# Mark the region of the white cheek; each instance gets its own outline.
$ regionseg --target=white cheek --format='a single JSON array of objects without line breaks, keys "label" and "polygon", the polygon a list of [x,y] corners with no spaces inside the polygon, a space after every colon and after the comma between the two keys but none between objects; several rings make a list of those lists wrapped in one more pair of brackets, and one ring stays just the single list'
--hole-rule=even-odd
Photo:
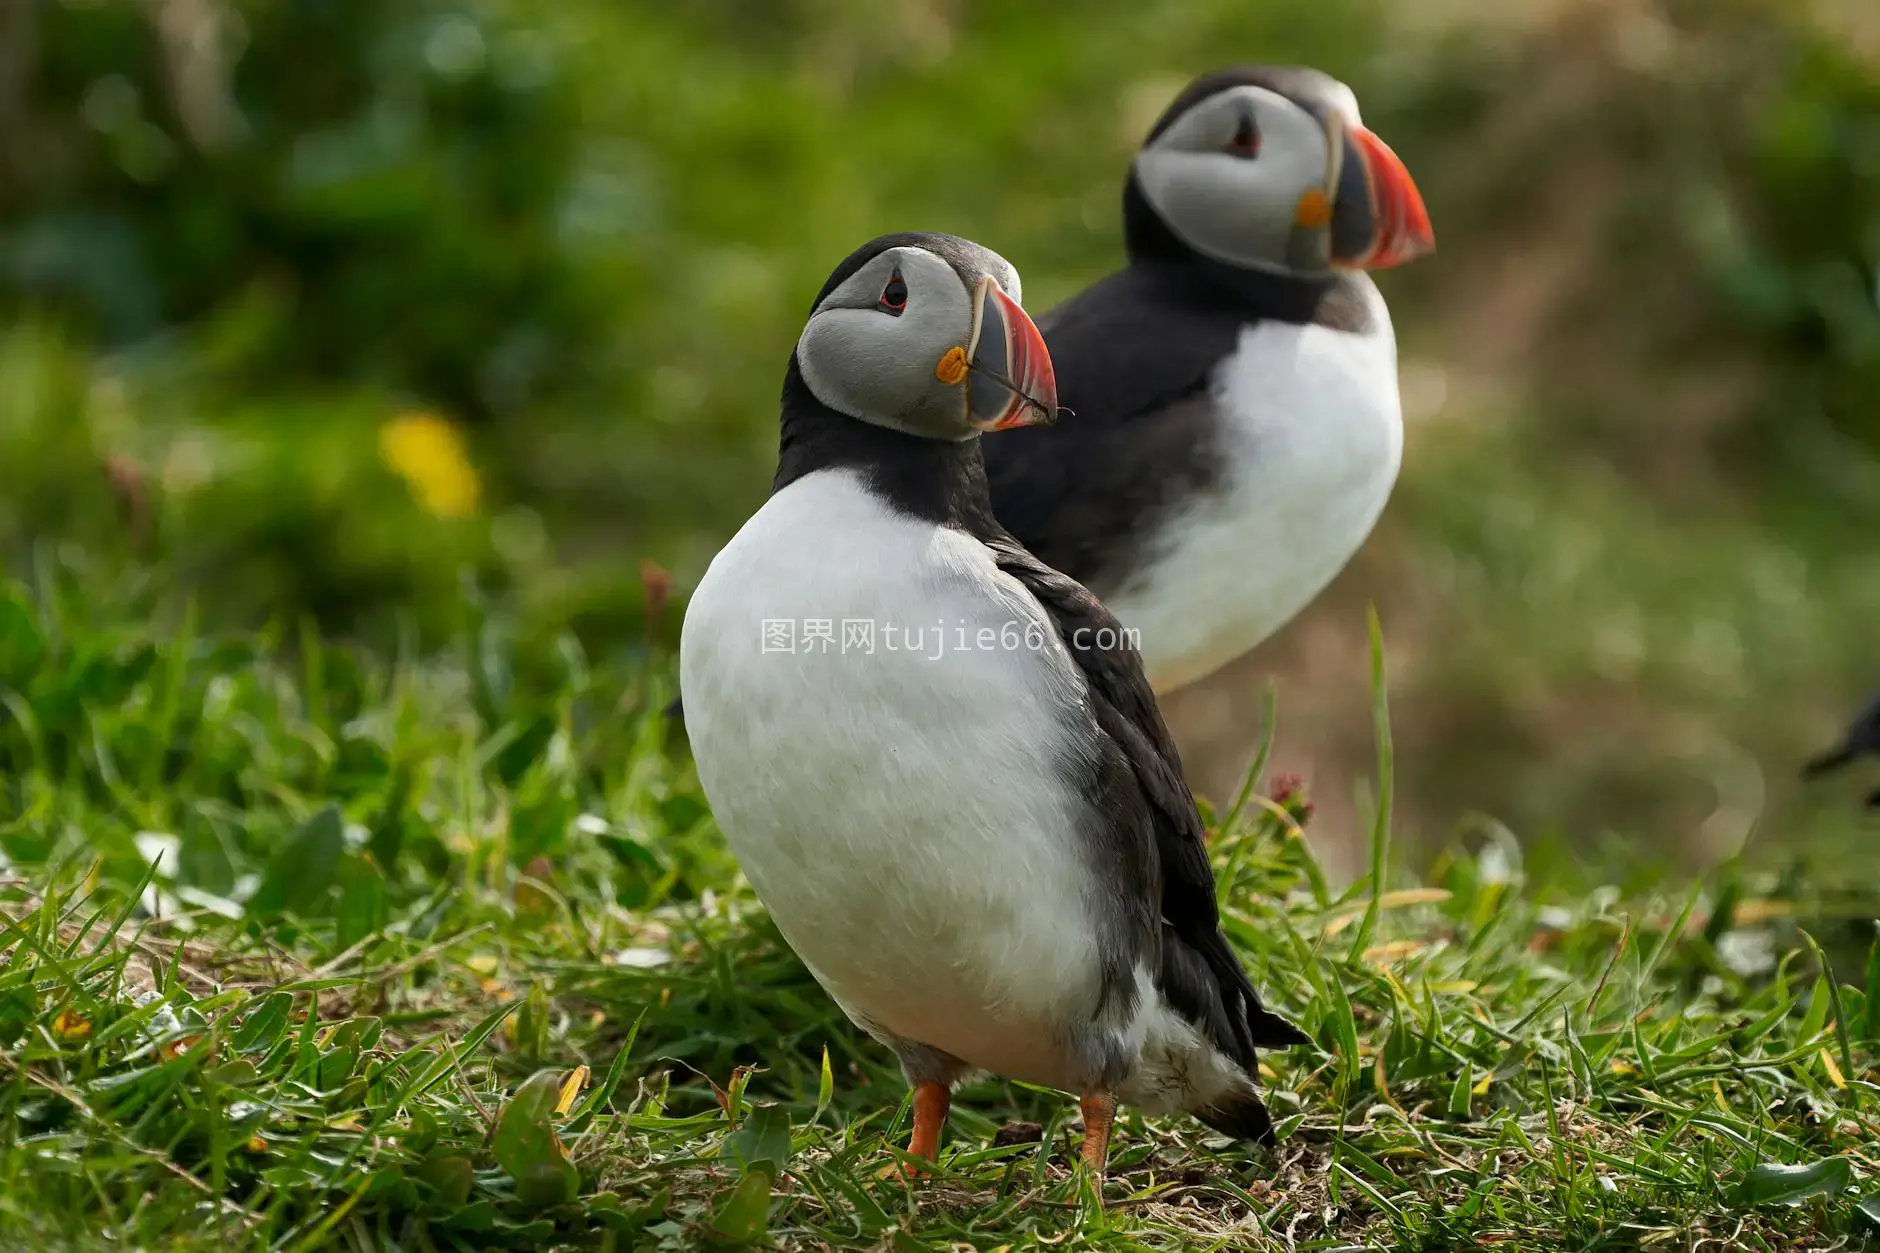
[{"label": "white cheek", "polygon": [[1296,189],[1300,195],[1308,188],[1325,186],[1330,156],[1326,133],[1317,123],[1303,117],[1288,116],[1283,126],[1274,128],[1260,159],[1269,167],[1269,177],[1276,182]]},{"label": "white cheek", "polygon": [[907,311],[897,318],[872,309],[826,309],[814,316],[798,341],[797,358],[805,381],[814,396],[836,413],[935,438],[964,438],[973,433],[967,425],[964,389],[945,384],[936,377],[936,367],[950,346],[964,345],[969,321],[964,295],[940,285],[911,286]]},{"label": "white cheek", "polygon": [[1275,162],[1238,160],[1214,153],[1165,152],[1148,154],[1137,164],[1145,197],[1179,238],[1201,253],[1232,264],[1254,264],[1281,260],[1299,193],[1293,178]]},{"label": "white cheek", "polygon": [[824,354],[835,346],[831,341],[839,338],[825,319],[835,316],[829,312],[813,317],[804,330],[797,344],[796,357],[808,388],[818,400],[839,412],[858,417],[855,398],[846,394],[843,372],[824,370]]},{"label": "white cheek", "polygon": [[922,369],[908,355],[908,338],[898,320],[868,310],[838,309],[824,311],[812,319],[798,343],[798,358],[807,384],[820,401],[849,416],[871,418],[893,415],[920,395]]},{"label": "white cheek", "polygon": [[1211,220],[1223,217],[1232,200],[1243,192],[1228,160],[1215,154],[1180,151],[1153,151],[1142,154],[1137,163],[1138,177],[1148,202],[1172,225],[1182,232],[1198,230]]}]

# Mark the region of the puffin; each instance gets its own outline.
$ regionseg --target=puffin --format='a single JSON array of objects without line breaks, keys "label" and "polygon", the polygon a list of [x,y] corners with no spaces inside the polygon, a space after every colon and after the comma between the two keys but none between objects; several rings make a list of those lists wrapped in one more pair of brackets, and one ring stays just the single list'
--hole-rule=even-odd
[{"label": "puffin", "polygon": [[[1837,747],[1815,757],[1805,767],[1804,778],[1816,778],[1844,768],[1863,756],[1880,757],[1880,691],[1876,691],[1862,711],[1856,716]],[[1880,808],[1880,790],[1876,790],[1866,799],[1869,806]]]},{"label": "puffin", "polygon": [[1188,85],[1157,120],[1133,160],[1122,196],[1127,265],[1042,315],[1037,322],[1054,362],[1064,420],[991,442],[985,452],[994,513],[1029,552],[1094,591],[1137,636],[1154,690],[1164,693],[1207,676],[1277,631],[1320,592],[1355,554],[1382,512],[1399,472],[1403,439],[1395,341],[1389,311],[1368,272],[1407,263],[1435,246],[1425,203],[1401,160],[1363,124],[1351,89],[1321,71],[1297,67],[1245,67],[1212,72]]},{"label": "puffin", "polygon": [[1228,1136],[1270,1142],[1274,1129],[1257,1087],[1256,1050],[1290,1047],[1307,1037],[1264,1006],[1223,932],[1201,819],[1137,653],[1115,619],[1085,587],[1039,560],[998,523],[991,506],[979,438],[1047,422],[1058,410],[1051,356],[1023,307],[1019,272],[988,248],[950,235],[912,232],[879,237],[844,259],[820,289],[782,384],[779,461],[770,497],[711,561],[685,612],[679,649],[684,715],[698,778],[727,844],[785,940],[849,1020],[896,1056],[913,1094],[910,1169],[935,1158],[955,1084],[981,1071],[1074,1094],[1084,1115],[1083,1163],[1101,1175],[1118,1101],[1152,1114],[1187,1112]]}]

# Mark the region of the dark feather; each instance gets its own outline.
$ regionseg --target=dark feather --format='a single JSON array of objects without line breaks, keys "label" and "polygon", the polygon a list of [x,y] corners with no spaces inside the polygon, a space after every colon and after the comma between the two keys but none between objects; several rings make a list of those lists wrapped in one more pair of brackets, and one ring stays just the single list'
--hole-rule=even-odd
[{"label": "dark feather", "polygon": [[1236,1138],[1262,1144],[1269,1144],[1275,1139],[1274,1131],[1269,1112],[1255,1090],[1248,1089],[1215,1105],[1194,1111],[1195,1116],[1216,1132]]},{"label": "dark feather", "polygon": [[1002,569],[1023,584],[1047,611],[1086,681],[1100,730],[1122,752],[1147,810],[1147,828],[1125,833],[1142,842],[1136,859],[1151,866],[1158,887],[1161,939],[1156,985],[1169,1004],[1251,1075],[1259,1049],[1302,1044],[1307,1038],[1287,1021],[1265,1009],[1223,934],[1199,811],[1183,776],[1178,752],[1154,699],[1136,649],[1129,646],[1114,616],[1083,586],[1045,565],[1007,535],[983,535]]},{"label": "dark feather", "polygon": [[1184,299],[1173,267],[1131,266],[1088,289],[1038,321],[1056,369],[1061,412],[1057,425],[1013,430],[985,443],[984,452],[994,509],[1002,524],[1050,567],[1066,572],[1101,595],[1113,595],[1141,556],[1141,545],[1186,498],[1216,488],[1223,463],[1217,445],[1219,422],[1207,389],[1214,369],[1234,348],[1242,320],[1230,310]]}]

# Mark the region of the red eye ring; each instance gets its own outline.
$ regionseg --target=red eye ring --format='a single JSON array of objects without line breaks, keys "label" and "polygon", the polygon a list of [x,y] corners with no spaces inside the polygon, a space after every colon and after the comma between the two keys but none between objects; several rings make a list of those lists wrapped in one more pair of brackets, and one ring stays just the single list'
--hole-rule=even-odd
[{"label": "red eye ring", "polygon": [[905,310],[909,294],[907,284],[897,269],[884,287],[878,302],[878,308],[897,317]]}]

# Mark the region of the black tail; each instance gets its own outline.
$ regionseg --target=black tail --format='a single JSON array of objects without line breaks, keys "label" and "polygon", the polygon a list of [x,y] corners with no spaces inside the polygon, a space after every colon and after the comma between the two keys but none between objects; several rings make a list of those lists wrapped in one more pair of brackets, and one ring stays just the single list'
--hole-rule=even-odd
[{"label": "black tail", "polygon": [[1260,1048],[1271,1049],[1287,1048],[1310,1042],[1310,1037],[1293,1024],[1261,1006],[1256,1001],[1247,1017],[1253,1043]]},{"label": "black tail", "polygon": [[1250,1081],[1244,1088],[1224,1095],[1210,1106],[1194,1111],[1195,1116],[1208,1127],[1224,1135],[1262,1145],[1270,1145],[1276,1140],[1270,1114]]},{"label": "black tail", "polygon": [[[1195,1116],[1212,1129],[1228,1136],[1264,1145],[1274,1143],[1274,1131],[1270,1116],[1260,1096],[1253,1077],[1255,1062],[1247,1064],[1248,1079],[1243,1087],[1225,1094],[1208,1107],[1195,1111]],[[1247,1005],[1246,1026],[1254,1046],[1264,1049],[1283,1049],[1310,1042],[1310,1037],[1294,1025],[1265,1008],[1255,998]]]}]

